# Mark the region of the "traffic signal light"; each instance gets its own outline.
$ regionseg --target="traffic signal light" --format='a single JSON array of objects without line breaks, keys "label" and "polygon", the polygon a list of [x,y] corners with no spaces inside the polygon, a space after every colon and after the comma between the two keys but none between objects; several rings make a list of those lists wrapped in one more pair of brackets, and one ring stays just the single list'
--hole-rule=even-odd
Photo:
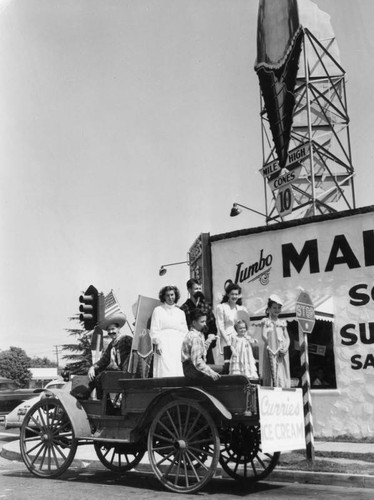
[{"label": "traffic signal light", "polygon": [[78,298],[81,304],[79,308],[80,312],[79,320],[84,324],[85,330],[92,330],[96,325],[101,318],[99,318],[99,293],[97,289],[91,284],[86,291]]}]

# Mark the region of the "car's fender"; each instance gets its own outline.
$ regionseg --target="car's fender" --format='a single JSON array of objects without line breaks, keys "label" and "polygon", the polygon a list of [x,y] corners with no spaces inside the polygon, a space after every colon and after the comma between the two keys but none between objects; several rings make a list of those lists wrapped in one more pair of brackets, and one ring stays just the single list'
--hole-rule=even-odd
[{"label": "car's fender", "polygon": [[79,438],[91,436],[91,429],[89,421],[86,412],[80,402],[74,397],[69,393],[62,389],[48,389],[48,393],[52,393],[56,398],[60,400],[71,421],[73,427],[74,433],[76,438]]},{"label": "car's fender", "polygon": [[211,402],[212,404],[225,419],[230,420],[232,419],[232,415],[230,411],[214,396],[202,389],[197,387],[189,387],[178,390],[178,394],[185,396],[191,395],[195,393],[201,393],[205,399]]}]

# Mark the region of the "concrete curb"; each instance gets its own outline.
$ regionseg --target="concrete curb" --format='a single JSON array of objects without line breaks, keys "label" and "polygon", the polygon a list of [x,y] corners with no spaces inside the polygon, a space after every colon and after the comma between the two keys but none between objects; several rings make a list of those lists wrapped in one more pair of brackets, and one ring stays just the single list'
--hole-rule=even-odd
[{"label": "concrete curb", "polygon": [[[5,444],[0,452],[0,456],[5,459],[12,461],[16,461],[23,462],[20,451],[19,444],[19,439]],[[97,458],[96,460],[90,459],[83,459],[75,457],[71,465],[73,467],[82,468],[86,468],[91,464],[100,463]]]},{"label": "concrete curb", "polygon": [[8,443],[4,445],[1,451],[0,456],[3,458],[10,460],[18,461],[22,461],[20,454],[19,445],[18,448],[18,452],[15,450],[11,449],[9,445],[16,442],[12,441],[11,443]]},{"label": "concrete curb", "polygon": [[[374,476],[353,474],[300,471],[277,468],[263,481],[276,482],[314,484],[361,488],[370,488],[374,489]],[[4,445],[1,452],[1,457],[9,460],[22,462],[19,445],[19,439],[5,444]],[[80,458],[76,456],[73,461],[71,466],[78,468],[86,468],[91,465],[100,465],[100,467],[104,467],[97,458]],[[133,470],[142,473],[152,473],[151,465],[144,460]],[[216,477],[228,478],[225,472],[218,466]]]},{"label": "concrete curb", "polygon": [[339,473],[334,473],[316,472],[275,469],[269,476],[269,481],[282,482],[312,484],[328,485],[349,487],[362,488],[374,488],[374,476],[368,475],[349,474]]}]

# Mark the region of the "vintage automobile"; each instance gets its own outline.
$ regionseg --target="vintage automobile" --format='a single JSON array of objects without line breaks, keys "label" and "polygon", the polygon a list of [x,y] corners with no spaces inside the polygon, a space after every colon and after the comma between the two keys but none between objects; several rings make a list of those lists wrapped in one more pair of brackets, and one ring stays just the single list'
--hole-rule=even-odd
[{"label": "vintage automobile", "polygon": [[23,401],[33,398],[38,393],[42,390],[38,389],[24,389],[20,388],[18,384],[14,380],[4,377],[0,377],[0,415],[4,416],[12,410],[17,406]]},{"label": "vintage automobile", "polygon": [[98,457],[107,468],[117,472],[124,473],[136,467],[146,452],[153,472],[166,489],[178,493],[194,493],[204,487],[213,476],[219,463],[225,472],[235,480],[248,484],[263,479],[273,470],[279,459],[280,452],[266,453],[262,452],[259,411],[256,382],[240,375],[224,375],[217,381],[202,381],[180,377],[145,379],[126,378],[125,374],[120,372],[105,372],[102,381],[104,394],[101,400],[75,398],[69,393],[59,389],[51,390],[55,397],[43,398],[30,408],[23,421],[20,434],[20,447],[22,459],[30,472],[38,477],[55,478],[64,473],[72,463],[78,446],[93,444]]},{"label": "vintage automobile", "polygon": [[5,416],[5,424],[4,422],[5,429],[20,428],[22,424],[24,417],[29,409],[45,395],[48,389],[61,389],[70,384],[60,379],[56,380],[53,380],[46,384],[46,386],[42,389],[38,389],[38,391],[42,391],[35,396],[35,392],[32,398],[22,402],[6,415]]}]

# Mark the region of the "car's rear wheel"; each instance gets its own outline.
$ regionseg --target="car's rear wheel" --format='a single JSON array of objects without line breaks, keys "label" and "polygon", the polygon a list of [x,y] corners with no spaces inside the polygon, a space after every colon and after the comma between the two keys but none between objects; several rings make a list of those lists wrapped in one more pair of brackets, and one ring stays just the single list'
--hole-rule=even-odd
[{"label": "car's rear wheel", "polygon": [[145,454],[145,450],[136,445],[128,443],[123,443],[95,442],[94,447],[97,455],[102,464],[109,469],[120,473],[128,471],[137,466]]},{"label": "car's rear wheel", "polygon": [[227,474],[238,481],[247,484],[251,484],[261,480],[268,476],[277,464],[281,453],[263,453],[261,445],[261,435],[259,426],[251,426],[239,424],[226,430],[221,437],[221,441],[222,447],[219,460],[222,467]]}]

